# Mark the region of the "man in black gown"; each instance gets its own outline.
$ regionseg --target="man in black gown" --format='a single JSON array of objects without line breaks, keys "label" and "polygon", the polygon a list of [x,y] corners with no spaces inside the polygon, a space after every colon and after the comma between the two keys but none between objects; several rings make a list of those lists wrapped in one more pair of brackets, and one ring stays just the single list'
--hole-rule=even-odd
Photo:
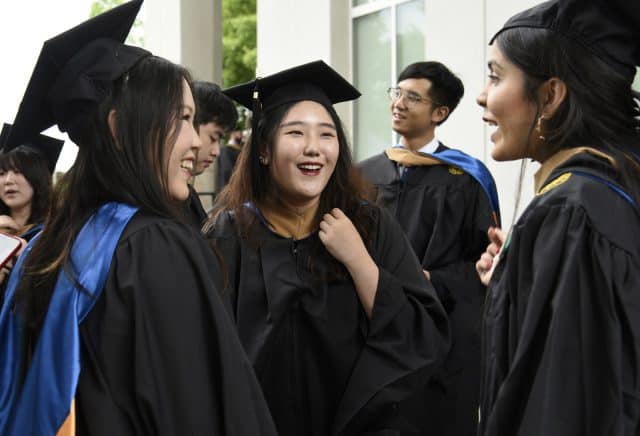
[{"label": "man in black gown", "polygon": [[444,122],[457,105],[464,93],[463,83],[440,62],[418,62],[407,67],[399,76],[397,85],[388,90],[391,101],[392,127],[401,137],[398,145],[360,163],[365,177],[376,186],[376,202],[390,211],[400,223],[421,263],[425,274],[432,282],[450,318],[453,339],[452,348],[440,373],[428,382],[425,390],[401,404],[405,418],[415,427],[418,433],[467,436],[475,433],[479,384],[480,340],[480,321],[485,290],[475,273],[474,263],[488,244],[487,229],[498,222],[497,196],[491,175],[481,163],[468,155],[444,146],[435,136],[436,127]]}]

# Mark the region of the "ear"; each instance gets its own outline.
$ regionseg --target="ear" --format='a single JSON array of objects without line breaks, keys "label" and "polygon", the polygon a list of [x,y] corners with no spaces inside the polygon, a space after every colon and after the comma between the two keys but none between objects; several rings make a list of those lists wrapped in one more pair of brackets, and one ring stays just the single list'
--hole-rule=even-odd
[{"label": "ear", "polygon": [[549,119],[553,117],[562,103],[566,99],[567,93],[567,88],[565,82],[556,77],[552,77],[542,84],[539,89],[539,95],[542,109],[541,114],[545,116],[545,118]]},{"label": "ear", "polygon": [[116,113],[115,109],[111,109],[109,112],[107,121],[108,121],[109,128],[112,136],[115,139],[117,136],[117,128],[116,117]]},{"label": "ear", "polygon": [[432,111],[431,119],[434,123],[435,124],[439,123],[445,120],[448,116],[450,112],[449,108],[446,106],[439,106]]}]

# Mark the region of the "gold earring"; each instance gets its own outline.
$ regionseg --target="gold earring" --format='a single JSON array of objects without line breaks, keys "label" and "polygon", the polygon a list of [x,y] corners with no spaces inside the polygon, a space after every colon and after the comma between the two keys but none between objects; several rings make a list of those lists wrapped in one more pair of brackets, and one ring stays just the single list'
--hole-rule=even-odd
[{"label": "gold earring", "polygon": [[546,141],[546,137],[543,134],[542,124],[542,120],[545,118],[544,115],[540,115],[537,120],[536,131],[537,132],[539,136],[538,137],[542,142]]}]

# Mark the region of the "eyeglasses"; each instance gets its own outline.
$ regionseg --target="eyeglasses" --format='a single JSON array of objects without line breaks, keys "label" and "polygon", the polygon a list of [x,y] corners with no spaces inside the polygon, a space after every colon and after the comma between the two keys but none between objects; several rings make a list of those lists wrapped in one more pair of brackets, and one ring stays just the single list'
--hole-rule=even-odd
[{"label": "eyeglasses", "polygon": [[421,102],[431,102],[435,106],[443,106],[438,103],[430,98],[421,96],[414,92],[410,91],[406,91],[398,87],[390,87],[387,91],[389,99],[393,102],[396,101],[402,97],[404,97],[408,105],[411,106],[415,105]]}]

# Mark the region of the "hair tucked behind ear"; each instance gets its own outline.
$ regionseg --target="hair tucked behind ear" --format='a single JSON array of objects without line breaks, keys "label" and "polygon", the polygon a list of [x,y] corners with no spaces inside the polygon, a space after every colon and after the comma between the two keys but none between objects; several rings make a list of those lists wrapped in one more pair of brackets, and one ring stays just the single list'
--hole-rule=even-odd
[{"label": "hair tucked behind ear", "polygon": [[555,76],[566,84],[568,94],[554,115],[545,122],[545,143],[551,147],[549,154],[566,147],[591,146],[599,149],[615,158],[618,165],[616,177],[640,205],[640,127],[638,102],[634,97],[629,79],[622,76],[583,46],[557,33],[545,29],[515,28],[506,30],[497,36],[496,41],[500,49],[509,60],[524,71],[527,79],[526,90],[530,100],[535,101],[535,92],[541,82]]}]

